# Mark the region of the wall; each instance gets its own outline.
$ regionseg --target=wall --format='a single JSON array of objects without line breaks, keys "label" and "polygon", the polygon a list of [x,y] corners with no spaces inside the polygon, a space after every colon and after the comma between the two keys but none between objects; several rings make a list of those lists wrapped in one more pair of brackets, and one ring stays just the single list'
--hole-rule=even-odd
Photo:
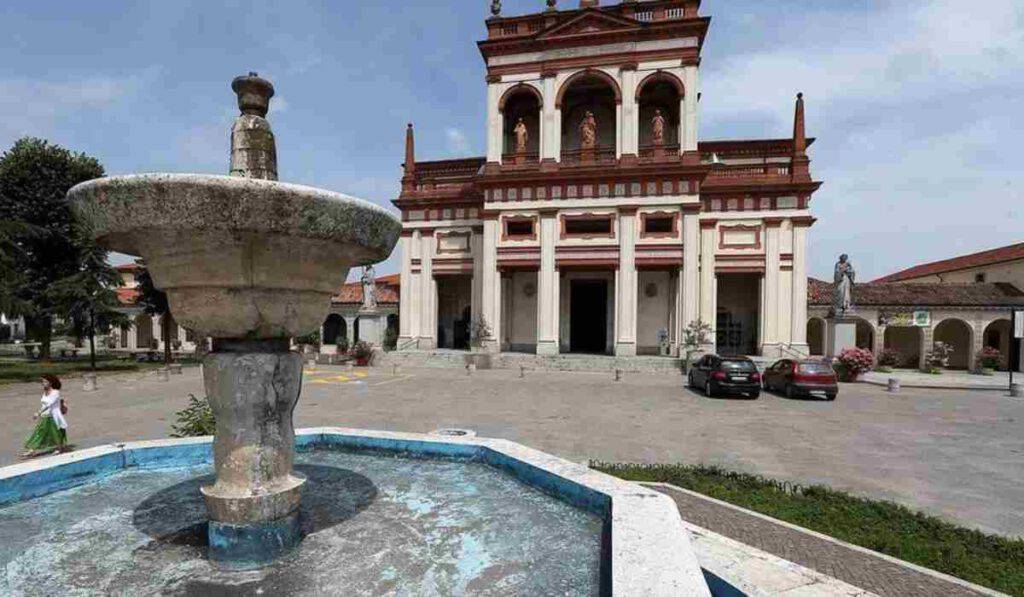
[{"label": "wall", "polygon": [[[532,352],[536,350],[537,336],[537,308],[538,286],[537,271],[515,272],[510,275],[509,294],[506,304],[506,314],[502,317],[506,324],[506,340],[510,350],[518,352]],[[527,288],[532,288],[532,296],[528,296]]]},{"label": "wall", "polygon": [[1018,288],[1024,290],[1024,260],[961,270],[908,280],[902,280],[901,283],[975,283],[975,275],[982,273],[986,274],[986,283],[1004,282],[1013,284]]},{"label": "wall", "polygon": [[[669,330],[673,298],[670,276],[669,272],[639,271],[638,299],[637,342],[638,354],[658,354],[660,348],[658,334],[659,330]],[[648,296],[648,286],[656,292],[653,297]]]}]

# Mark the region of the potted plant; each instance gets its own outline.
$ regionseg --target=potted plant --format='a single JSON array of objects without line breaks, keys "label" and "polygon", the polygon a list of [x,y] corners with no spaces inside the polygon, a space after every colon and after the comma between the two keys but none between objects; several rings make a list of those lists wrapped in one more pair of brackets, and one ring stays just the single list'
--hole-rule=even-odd
[{"label": "potted plant", "polygon": [[358,341],[353,347],[351,353],[352,357],[356,360],[356,366],[368,366],[373,353],[372,345],[364,341]]},{"label": "potted plant", "polygon": [[699,351],[701,347],[710,342],[710,336],[712,329],[709,324],[699,321],[692,321],[683,329],[683,343],[682,347],[684,354],[684,364],[687,374],[692,363],[693,355]]},{"label": "potted plant", "polygon": [[926,372],[932,374],[940,374],[943,368],[947,367],[950,358],[954,351],[952,345],[939,341],[933,343],[932,350],[927,353],[926,358]]},{"label": "potted plant", "polygon": [[851,348],[842,351],[836,360],[835,366],[841,382],[855,382],[864,373],[871,370],[874,364],[874,355],[869,349]]},{"label": "potted plant", "polygon": [[1002,360],[1002,354],[998,349],[991,347],[985,347],[977,357],[978,365],[978,370],[981,375],[991,376],[1000,367]]},{"label": "potted plant", "polygon": [[884,373],[888,373],[902,364],[904,360],[903,354],[893,348],[886,348],[878,356],[876,371]]}]

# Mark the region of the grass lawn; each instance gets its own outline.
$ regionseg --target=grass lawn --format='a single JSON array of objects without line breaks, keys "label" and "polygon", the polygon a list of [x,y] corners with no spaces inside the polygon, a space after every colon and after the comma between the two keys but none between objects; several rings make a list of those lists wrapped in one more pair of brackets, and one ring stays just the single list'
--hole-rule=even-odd
[{"label": "grass lawn", "polygon": [[[49,361],[35,361],[0,359],[0,385],[6,384],[37,381],[45,374],[55,375],[60,378],[75,377],[90,370],[89,360]],[[139,363],[123,360],[98,359],[96,371],[100,374],[143,370],[161,367],[162,363]]]},{"label": "grass lawn", "polygon": [[795,486],[758,476],[731,472],[715,467],[676,465],[643,465],[592,463],[593,468],[630,481],[661,482],[672,484],[870,549],[984,586],[1014,595],[1024,595],[1024,539],[1008,539],[961,527],[888,501],[877,501],[858,497],[822,486]]}]

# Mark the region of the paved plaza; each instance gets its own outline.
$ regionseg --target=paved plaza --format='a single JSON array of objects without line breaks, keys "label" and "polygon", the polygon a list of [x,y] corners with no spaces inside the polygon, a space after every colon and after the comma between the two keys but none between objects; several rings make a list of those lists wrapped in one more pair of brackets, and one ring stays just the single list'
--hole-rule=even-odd
[{"label": "paved plaza", "polygon": [[[766,393],[756,401],[704,397],[682,388],[681,377],[674,374],[628,374],[618,383],[610,373],[527,372],[522,380],[518,371],[499,370],[474,372],[450,369],[392,370],[388,367],[350,372],[328,366],[306,371],[303,393],[296,414],[297,428],[322,425],[419,432],[445,427],[471,428],[484,436],[507,438],[576,461],[707,463],[802,483],[820,483],[874,497],[894,500],[982,530],[1012,536],[1024,536],[1024,457],[1024,401],[1011,399],[999,392],[906,389],[896,396],[870,384],[845,385],[836,403],[813,400],[790,400]],[[162,383],[152,374],[135,373],[102,378],[99,393],[81,393],[79,380],[67,380],[64,394],[71,399],[70,438],[79,447],[168,436],[175,411],[185,407],[188,394],[203,392],[199,368],[186,368],[184,374]],[[39,399],[36,384],[0,385],[0,464],[14,463]]]}]

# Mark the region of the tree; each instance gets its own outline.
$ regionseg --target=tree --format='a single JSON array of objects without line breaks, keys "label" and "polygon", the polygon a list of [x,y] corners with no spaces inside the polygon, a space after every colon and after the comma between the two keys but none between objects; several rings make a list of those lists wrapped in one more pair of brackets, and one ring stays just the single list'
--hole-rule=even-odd
[{"label": "tree", "polygon": [[78,339],[87,338],[90,346],[90,366],[94,371],[96,367],[95,348],[95,337],[96,333],[105,334],[115,327],[123,327],[129,324],[128,317],[120,310],[116,290],[121,280],[117,272],[107,261],[107,252],[89,239],[82,239],[83,253],[81,266],[78,272],[55,283],[53,289],[74,336]]},{"label": "tree", "polygon": [[710,336],[712,329],[710,325],[704,322],[698,321],[691,321],[683,330],[683,347],[685,351],[685,366],[688,373],[691,363],[692,355],[702,347],[710,342]]},{"label": "tree", "polygon": [[15,229],[7,235],[11,251],[4,247],[5,260],[13,275],[0,278],[0,295],[12,310],[11,314],[24,316],[28,337],[41,343],[40,358],[49,359],[53,318],[61,314],[62,303],[54,288],[58,282],[81,271],[83,249],[77,244],[81,237],[74,234],[75,224],[66,195],[69,189],[78,183],[104,176],[104,169],[96,159],[81,153],[75,153],[41,139],[22,138],[0,157],[0,222],[14,223]]},{"label": "tree", "polygon": [[136,260],[141,269],[136,278],[138,285],[139,296],[138,303],[147,314],[160,316],[161,324],[161,336],[164,341],[164,357],[165,365],[169,365],[172,360],[172,349],[170,339],[172,317],[169,303],[166,293],[156,288],[149,273],[142,260]]}]

